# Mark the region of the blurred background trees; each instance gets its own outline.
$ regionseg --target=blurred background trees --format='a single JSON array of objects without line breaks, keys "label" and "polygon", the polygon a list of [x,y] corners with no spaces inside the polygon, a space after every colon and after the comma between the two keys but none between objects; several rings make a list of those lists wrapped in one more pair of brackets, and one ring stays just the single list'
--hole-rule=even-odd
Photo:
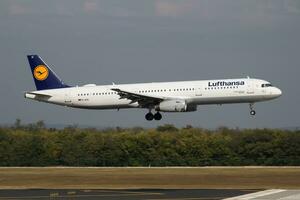
[{"label": "blurred background trees", "polygon": [[237,129],[230,129],[223,127],[213,131],[200,128],[195,128],[189,125],[180,129],[172,125],[168,124],[160,126],[155,129],[145,129],[140,127],[128,128],[111,128],[102,130],[92,129],[82,129],[77,126],[72,126],[62,129],[46,128],[45,123],[42,121],[32,124],[22,125],[18,118],[12,127],[0,127],[0,166],[230,166],[253,165],[271,166],[274,165],[300,165],[300,132],[275,129],[247,129],[243,130]]}]

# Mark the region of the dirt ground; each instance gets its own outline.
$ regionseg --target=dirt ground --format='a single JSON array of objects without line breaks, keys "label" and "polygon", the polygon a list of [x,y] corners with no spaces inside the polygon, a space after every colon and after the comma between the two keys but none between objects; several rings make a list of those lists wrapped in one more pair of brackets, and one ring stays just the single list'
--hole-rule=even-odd
[{"label": "dirt ground", "polygon": [[300,189],[300,167],[210,167],[188,168],[90,168],[54,167],[18,168],[2,167],[0,170],[0,189],[28,189],[32,188],[49,189],[132,189],[149,188],[172,189],[272,189]]}]

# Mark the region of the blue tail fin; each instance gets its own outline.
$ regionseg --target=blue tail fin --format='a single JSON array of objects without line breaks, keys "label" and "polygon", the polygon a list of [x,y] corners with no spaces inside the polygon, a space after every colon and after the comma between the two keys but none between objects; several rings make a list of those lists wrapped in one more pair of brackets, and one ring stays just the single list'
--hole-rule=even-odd
[{"label": "blue tail fin", "polygon": [[31,69],[32,73],[35,83],[37,90],[42,90],[51,89],[62,88],[71,87],[67,85],[63,83],[63,82],[51,69],[41,58],[40,56],[36,55],[29,55],[27,56]]}]

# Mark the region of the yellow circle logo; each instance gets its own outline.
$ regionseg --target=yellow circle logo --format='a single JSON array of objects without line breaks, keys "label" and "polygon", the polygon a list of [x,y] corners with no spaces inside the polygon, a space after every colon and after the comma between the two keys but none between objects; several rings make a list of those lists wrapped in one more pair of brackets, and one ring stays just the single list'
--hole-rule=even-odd
[{"label": "yellow circle logo", "polygon": [[48,68],[44,65],[37,65],[39,66],[35,67],[34,72],[34,76],[37,80],[42,81],[46,79],[48,77],[49,73]]}]

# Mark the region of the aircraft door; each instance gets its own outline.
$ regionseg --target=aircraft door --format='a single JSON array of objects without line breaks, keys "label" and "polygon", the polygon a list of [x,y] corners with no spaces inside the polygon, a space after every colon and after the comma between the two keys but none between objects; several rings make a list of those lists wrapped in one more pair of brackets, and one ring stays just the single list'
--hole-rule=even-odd
[{"label": "aircraft door", "polygon": [[247,94],[254,94],[254,86],[252,81],[250,80],[248,80],[247,83]]},{"label": "aircraft door", "polygon": [[73,105],[72,98],[72,93],[68,91],[65,93],[64,99],[65,98],[64,102],[65,102],[66,105]]},{"label": "aircraft door", "polygon": [[197,85],[195,87],[195,96],[198,97],[202,97],[203,95],[203,91],[201,86]]}]

